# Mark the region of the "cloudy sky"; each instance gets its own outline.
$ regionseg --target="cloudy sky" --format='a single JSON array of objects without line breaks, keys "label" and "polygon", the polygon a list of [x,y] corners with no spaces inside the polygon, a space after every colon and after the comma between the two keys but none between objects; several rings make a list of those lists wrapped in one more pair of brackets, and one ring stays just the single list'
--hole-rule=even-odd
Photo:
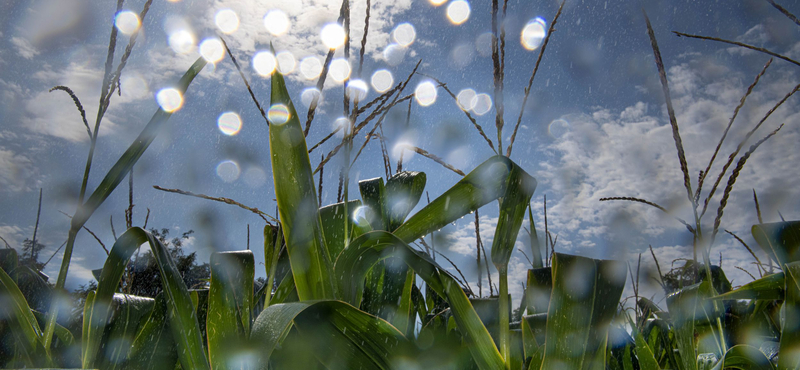
[{"label": "cloudy sky", "polygon": [[[540,182],[532,201],[537,229],[544,231],[543,197],[547,194],[548,228],[558,237],[557,252],[635,261],[651,244],[665,271],[676,258],[691,258],[691,235],[673,217],[692,218],[639,1],[567,1],[524,107],[524,90],[540,50],[527,50],[521,39],[523,28],[540,16],[548,28],[560,4],[552,0],[533,2],[512,0],[508,3],[503,147],[507,146],[519,112],[525,112],[511,158]],[[82,101],[93,127],[110,31],[115,19],[115,2],[74,0],[11,1],[0,5],[0,196],[0,234],[14,249],[33,234],[39,188],[44,192],[38,239],[48,247],[41,254],[46,259],[65,241],[70,220],[59,211],[73,214],[89,145],[88,134],[68,94],[47,91],[55,85],[70,86]],[[195,230],[188,247],[206,261],[212,251],[244,249],[249,236],[257,261],[263,261],[260,217],[234,207],[154,190],[154,185],[231,198],[274,214],[275,207],[267,128],[229,58],[206,67],[188,90],[183,103],[134,170],[134,224],[142,226],[149,208],[148,227],[169,228],[173,234]],[[338,19],[340,0],[156,0],[151,7],[121,79],[121,94],[114,96],[101,126],[89,186],[92,190],[157,109],[157,92],[170,87],[200,54],[202,41],[223,33],[262,103],[268,102],[269,77],[259,75],[258,55],[273,44],[303,122],[317,68],[326,55],[321,29]],[[645,3],[662,51],[694,189],[742,95],[769,59],[767,55],[708,41],[678,38],[671,31],[717,36],[763,47],[795,59],[800,58],[800,28],[763,0],[733,2],[652,0]],[[369,88],[366,100],[379,96],[380,83],[372,84],[375,71],[387,70],[397,84],[421,61],[420,72],[443,81],[456,94],[467,89],[492,96],[490,1],[451,1],[438,5],[426,0],[373,0],[361,78]],[[790,98],[760,127],[744,149],[785,122],[784,128],[754,153],[737,179],[721,224],[755,247],[748,228],[757,221],[752,199],[753,188],[758,193],[765,222],[800,218],[799,170],[800,118],[797,97]],[[386,118],[382,130],[395,164],[403,144],[414,144],[467,172],[493,154],[456,103],[441,87],[434,101],[413,101],[407,125],[408,104],[397,106]],[[701,195],[702,201],[729,155],[764,114],[800,82],[798,66],[776,58],[754,90],[730,130]],[[469,217],[440,231],[435,244],[460,266],[474,287],[476,275],[474,226]],[[341,69],[331,69],[308,141],[313,144],[331,132],[342,113]],[[735,265],[757,274],[751,255],[723,231],[712,248],[712,260],[721,262],[735,286],[751,279]],[[114,193],[86,225],[109,247],[113,242],[111,218],[118,235],[124,228],[127,184]],[[67,285],[73,288],[91,279],[90,269],[101,268],[106,253],[90,234],[79,234]],[[404,153],[404,169],[426,171],[428,195],[433,199],[461,178],[422,156]],[[353,168],[350,198],[358,198],[356,181],[384,175],[380,146],[372,141]],[[351,79],[358,79],[358,58],[367,1],[353,0],[351,6]],[[484,99],[464,99],[490,138],[496,138],[494,108]],[[335,202],[340,155],[324,171],[323,205]],[[519,297],[529,263],[518,251],[511,260],[511,291]],[[481,236],[489,247],[497,218],[496,203],[481,209]],[[612,195],[645,198],[669,209],[671,216],[643,204],[598,201]],[[241,117],[241,128],[234,136],[220,128],[219,117],[230,111]],[[702,223],[710,232],[721,194],[718,190]],[[313,167],[339,140],[332,140],[310,154]],[[127,0],[122,10],[140,13],[144,0]],[[264,27],[268,13],[286,22],[286,27]],[[55,278],[62,254],[58,252],[45,271]],[[119,33],[115,67],[130,36]],[[431,79],[415,75],[406,94]],[[529,252],[524,230],[517,244]],[[653,266],[649,251],[642,257],[644,266]],[[232,23],[220,14],[235,14],[239,24]],[[786,7],[797,15],[800,8],[787,2]],[[340,46],[334,58],[346,57]]]}]

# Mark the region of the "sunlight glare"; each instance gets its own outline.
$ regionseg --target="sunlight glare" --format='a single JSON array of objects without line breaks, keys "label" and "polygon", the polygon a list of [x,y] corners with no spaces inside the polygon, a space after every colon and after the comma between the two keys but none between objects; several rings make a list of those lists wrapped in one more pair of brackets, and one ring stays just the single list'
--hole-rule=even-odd
[{"label": "sunlight glare", "polygon": [[157,93],[156,98],[158,105],[165,111],[170,113],[180,109],[183,103],[183,99],[181,93],[177,89],[171,88],[164,88]]},{"label": "sunlight glare", "polygon": [[351,68],[350,64],[346,59],[342,58],[337,58],[332,61],[329,68],[329,76],[337,82],[341,83],[347,80],[350,76],[351,72]]},{"label": "sunlight glare", "polygon": [[382,93],[390,89],[394,82],[391,72],[385,69],[381,69],[374,72],[372,76],[371,81],[372,86],[377,92]]},{"label": "sunlight glare", "polygon": [[237,15],[233,10],[229,9],[220,9],[215,16],[215,22],[216,26],[220,29],[220,31],[226,34],[230,34],[236,31],[239,27],[239,19]]},{"label": "sunlight glare", "polygon": [[301,60],[300,67],[300,72],[307,80],[311,80],[319,77],[323,68],[321,63],[318,58],[314,56],[310,56]]},{"label": "sunlight glare", "polygon": [[416,37],[416,32],[414,27],[409,23],[401,23],[392,31],[392,36],[396,43],[404,47],[410,46],[414,41]]},{"label": "sunlight glare", "polygon": [[540,47],[546,36],[546,22],[540,17],[538,17],[533,20],[529,21],[523,29],[521,33],[521,43],[524,48],[531,51],[535,50]]},{"label": "sunlight glare", "polygon": [[446,0],[429,0],[430,3],[435,6],[439,6],[448,1]]},{"label": "sunlight glare", "polygon": [[296,60],[294,56],[291,52],[287,51],[283,51],[276,54],[277,65],[277,69],[281,74],[286,75],[294,71],[296,66]]},{"label": "sunlight glare", "polygon": [[436,100],[437,96],[437,91],[436,87],[432,82],[428,81],[424,81],[417,86],[414,96],[418,104],[422,106],[429,106],[433,104]]},{"label": "sunlight glare", "polygon": [[277,62],[274,56],[271,52],[263,51],[258,53],[253,57],[252,64],[254,69],[257,73],[263,77],[269,77],[275,70],[277,66]]},{"label": "sunlight glare", "polygon": [[365,227],[369,226],[369,218],[373,217],[373,212],[370,207],[366,206],[358,206],[353,212],[353,216],[352,218],[353,222],[361,227]]},{"label": "sunlight glare", "polygon": [[267,114],[269,122],[272,124],[279,125],[285,124],[292,117],[287,106],[279,103],[280,104],[275,104],[270,107]]},{"label": "sunlight glare", "polygon": [[137,14],[131,11],[121,11],[115,18],[115,25],[120,32],[126,35],[130,35],[137,31],[141,25],[139,18]]},{"label": "sunlight glare", "polygon": [[282,35],[288,31],[291,25],[290,21],[287,15],[282,11],[278,9],[275,9],[268,12],[264,17],[263,22],[268,32],[275,36],[279,36]]},{"label": "sunlight glare", "polygon": [[215,38],[206,38],[200,45],[200,53],[206,61],[212,63],[216,63],[223,59],[225,53],[223,44],[219,39]]},{"label": "sunlight glare", "polygon": [[345,31],[343,27],[337,23],[330,23],[323,27],[321,31],[321,38],[324,44],[330,49],[335,49],[343,45],[346,39],[346,35]]},{"label": "sunlight glare", "polygon": [[468,2],[464,0],[455,0],[450,3],[447,8],[447,16],[452,23],[456,25],[459,25],[467,21],[470,15],[470,6]]},{"label": "sunlight glare", "polygon": [[218,118],[217,124],[220,131],[224,134],[229,136],[233,136],[239,133],[242,126],[242,122],[240,117],[237,113],[233,112],[226,112],[221,114]]}]

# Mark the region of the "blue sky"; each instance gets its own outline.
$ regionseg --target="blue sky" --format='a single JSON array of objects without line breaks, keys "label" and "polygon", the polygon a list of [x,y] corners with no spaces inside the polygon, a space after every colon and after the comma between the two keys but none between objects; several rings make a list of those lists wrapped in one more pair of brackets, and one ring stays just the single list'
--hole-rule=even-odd
[{"label": "blue sky", "polygon": [[[547,193],[549,229],[558,236],[557,251],[598,257],[632,260],[652,244],[664,269],[673,259],[691,257],[691,234],[671,218],[643,205],[597,201],[606,196],[635,196],[658,202],[679,218],[691,218],[641,7],[649,13],[663,55],[694,186],[698,171],[704,169],[740,97],[770,57],[718,43],[674,37],[670,30],[716,36],[761,46],[796,59],[800,57],[799,28],[765,1],[567,1],[531,91],[511,158],[540,181],[532,202],[538,229],[543,230],[543,195]],[[78,113],[66,93],[46,91],[56,85],[68,85],[80,96],[90,118],[95,116],[107,46],[115,9],[113,2],[74,0],[6,1],[0,8],[0,191],[0,234],[14,248],[32,236],[39,188],[44,195],[38,239],[48,247],[42,254],[46,259],[66,238],[70,220],[58,211],[73,214],[89,143]],[[247,224],[257,261],[263,261],[260,217],[231,206],[157,191],[154,185],[231,198],[273,214],[275,206],[266,126],[228,58],[205,68],[186,94],[183,104],[136,167],[134,178],[134,225],[142,225],[149,207],[149,227],[196,231],[188,246],[205,261],[213,251],[245,249]],[[268,102],[269,77],[258,76],[250,61],[273,42],[276,50],[289,52],[298,63],[307,56],[325,60],[320,30],[337,18],[340,1],[182,0],[154,1],[122,78],[122,94],[114,97],[102,126],[89,186],[92,190],[157,109],[155,93],[175,82],[199,55],[197,43],[218,33],[214,18],[220,9],[232,9],[240,19],[238,30],[225,36],[263,104]],[[375,70],[386,69],[400,82],[421,58],[420,71],[444,81],[455,94],[466,88],[492,95],[492,64],[483,35],[491,31],[490,1],[470,1],[470,16],[458,26],[447,19],[448,2],[436,7],[426,0],[373,1],[362,77],[367,83]],[[721,224],[755,246],[748,229],[756,222],[751,189],[757,190],[766,222],[778,220],[778,210],[788,219],[800,218],[799,172],[797,97],[792,97],[766,121],[746,147],[784,122],[785,128],[752,156],[738,179]],[[441,87],[432,106],[412,103],[409,125],[405,123],[408,105],[397,106],[387,117],[383,129],[391,153],[397,144],[412,143],[468,172],[493,153],[454,102]],[[527,51],[520,43],[521,29],[531,20],[541,16],[549,25],[559,5],[556,1],[529,2],[510,0],[507,21],[504,149],[508,143],[538,51]],[[776,59],[738,116],[711,172],[716,175],[730,152],[768,110],[798,83],[798,66]],[[476,283],[474,225],[467,219],[442,229],[436,242]],[[91,278],[90,270],[101,267],[105,252],[88,233],[79,234],[67,285],[73,288]],[[313,144],[329,133],[342,113],[342,85],[328,78],[308,142]],[[117,235],[124,229],[127,185],[117,190],[87,224],[109,247],[113,241],[108,217],[113,217]],[[724,232],[711,250],[715,262],[721,253],[724,267],[737,286],[751,279],[733,265],[755,272],[750,255]],[[453,185],[461,177],[422,157],[405,153],[404,169],[426,171],[431,199]],[[353,168],[350,198],[358,198],[356,181],[384,175],[379,145],[373,141]],[[354,79],[364,22],[365,0],[352,2],[351,64]],[[415,28],[415,41],[398,55],[384,56],[396,26],[407,22]],[[288,74],[289,88],[304,123],[306,107],[301,101],[301,91],[316,84],[297,69]],[[279,37],[268,33],[262,17],[279,8],[291,22],[288,31]],[[335,202],[339,161],[337,156],[325,170],[323,204]],[[528,266],[519,252],[512,255],[510,288],[518,296]],[[216,121],[223,112],[236,112],[243,122],[240,133],[229,137],[218,129]],[[488,248],[496,220],[496,204],[481,209],[481,232]],[[187,30],[195,40],[182,54],[168,39],[177,30]],[[476,117],[490,138],[496,138],[494,109]],[[339,141],[333,139],[311,154],[312,167]],[[717,192],[703,221],[709,230],[722,192]],[[236,162],[238,176],[218,175],[218,164]],[[138,13],[145,1],[127,0],[123,8]],[[54,277],[60,261],[60,252],[45,270]],[[409,85],[409,93],[426,78],[417,75]],[[120,34],[117,60],[128,38]],[[787,2],[786,7],[797,15],[800,8]],[[527,250],[524,230],[518,245]],[[367,100],[379,94],[371,87]]]}]

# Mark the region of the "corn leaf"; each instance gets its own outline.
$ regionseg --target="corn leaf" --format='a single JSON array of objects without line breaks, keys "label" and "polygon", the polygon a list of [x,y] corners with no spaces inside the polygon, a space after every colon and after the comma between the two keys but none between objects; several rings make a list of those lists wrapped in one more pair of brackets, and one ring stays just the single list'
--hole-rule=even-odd
[{"label": "corn leaf", "polygon": [[[254,323],[252,342],[258,344],[257,357],[257,368],[266,368],[276,348],[281,347],[281,351],[297,351],[307,356],[312,356],[330,369],[350,369],[365,368],[384,369],[397,368],[393,364],[396,357],[414,356],[413,346],[399,331],[383,320],[365,313],[341,301],[305,301],[292,303],[272,305],[261,313]],[[283,340],[288,336],[298,335],[303,346],[298,350]],[[293,328],[297,329],[295,333],[291,333]]]},{"label": "corn leaf", "polygon": [[620,261],[600,260],[557,253],[553,263],[553,289],[548,312],[544,357],[542,369],[566,368],[591,370],[604,368],[608,330],[616,311],[626,278],[626,265]]},{"label": "corn leaf", "polygon": [[252,251],[217,252],[213,253],[211,257],[211,279],[208,300],[208,309],[206,325],[209,361],[213,369],[241,368],[245,365],[239,361],[245,361],[246,357],[237,356],[237,350],[243,346],[250,334],[251,312],[253,295],[254,259]]},{"label": "corn leaf", "polygon": [[[323,207],[319,209],[320,218],[325,242],[329,255],[335,258],[339,255],[344,248],[346,244],[344,236],[345,220],[350,231],[348,236],[352,239],[370,229],[365,228],[353,223],[353,215],[357,208],[361,205],[361,201],[357,200],[348,201],[347,208],[343,202],[342,202]],[[345,218],[345,209],[351,215]]]},{"label": "corn leaf", "polygon": [[[503,156],[494,156],[485,161],[452,187],[421,210],[412,216],[392,233],[408,244],[422,236],[439,229],[467,214],[494,200],[504,196],[513,197],[514,189],[509,190],[509,185],[531,185],[508,180],[519,178],[521,169],[513,161]],[[503,222],[513,224],[510,219]]]},{"label": "corn leaf", "polygon": [[473,358],[481,369],[498,369],[506,366],[492,339],[458,282],[425,254],[414,250],[394,234],[382,231],[374,231],[365,234],[353,241],[338,258],[335,267],[336,277],[345,300],[352,303],[360,296],[360,292],[363,288],[363,282],[368,270],[379,261],[391,257],[400,258],[439,295],[447,299],[459,330],[464,334],[466,345],[472,354]]},{"label": "corn leaf", "polygon": [[324,245],[314,181],[304,135],[295,109],[288,94],[283,76],[276,72],[271,78],[271,104],[274,108],[283,105],[289,114],[288,121],[274,119],[269,129],[270,147],[275,195],[278,205],[278,209],[298,295],[301,300],[324,299],[334,298],[333,282],[330,278],[332,269],[332,259]]},{"label": "corn leaf", "polygon": [[757,299],[758,300],[783,300],[784,296],[785,274],[782,272],[769,275],[746,284],[735,290],[713,297],[713,299],[722,300]]},{"label": "corn leaf", "polygon": [[418,203],[424,190],[426,182],[426,174],[422,172],[414,172],[404,171],[394,175],[387,181],[385,189],[385,197],[382,201],[382,207],[386,216],[387,231],[391,231],[400,226],[408,215]]},{"label": "corn leaf", "polygon": [[775,366],[770,361],[759,349],[748,345],[735,345],[729,349],[711,370],[733,369],[742,370],[774,370]]},{"label": "corn leaf", "polygon": [[17,285],[4,269],[0,269],[0,312],[4,313],[3,317],[8,317],[11,330],[19,340],[17,341],[22,344],[22,348],[29,362],[28,364],[32,366],[38,362],[37,356],[41,356],[47,354],[43,345],[43,333],[36,319],[25,298]]},{"label": "corn leaf", "polygon": [[800,261],[800,221],[760,224],[752,226],[751,231],[753,236],[757,242],[770,258],[777,262],[779,266],[793,262]]},{"label": "corn leaf", "polygon": [[[184,368],[201,369],[209,367],[206,357],[196,313],[188,291],[166,248],[159,240],[143,229],[134,226],[123,233],[115,243],[104,266],[96,293],[89,307],[85,312],[84,322],[83,351],[82,361],[84,368],[91,368],[101,342],[103,329],[111,312],[113,295],[118,285],[125,267],[133,252],[143,243],[148,243],[158,265],[166,297],[171,330],[176,343],[181,364]],[[87,298],[87,305],[91,302]]]},{"label": "corn leaf", "polygon": [[785,288],[786,294],[784,306],[784,320],[780,340],[780,351],[778,365],[778,369],[800,369],[800,261],[785,264],[783,269],[786,276],[786,284]]},{"label": "corn leaf", "polygon": [[164,300],[164,293],[160,293],[155,299],[155,304],[150,314],[144,321],[131,346],[130,352],[128,356],[128,360],[125,364],[124,369],[174,370],[178,359],[175,344],[169,329],[169,323],[167,317],[167,306]]},{"label": "corn leaf", "polygon": [[384,207],[384,203],[386,196],[386,192],[383,178],[379,177],[378,178],[368,179],[359,181],[358,185],[364,206],[368,207],[369,211],[364,214],[373,230],[387,230],[387,224],[388,216]]},{"label": "corn leaf", "polygon": [[633,349],[638,360],[638,365],[641,370],[662,370],[655,357],[654,352],[634,322],[629,316],[625,315],[631,328],[631,334],[635,342]]},{"label": "corn leaf", "polygon": [[708,280],[704,280],[703,282],[684,288],[667,296],[667,304],[674,328],[676,346],[680,354],[680,360],[682,367],[686,370],[692,370],[697,369],[696,353],[701,353],[699,344],[696,339],[700,337],[702,333],[708,333],[713,319],[719,315],[715,310],[712,301],[706,298],[714,296],[714,290]]}]

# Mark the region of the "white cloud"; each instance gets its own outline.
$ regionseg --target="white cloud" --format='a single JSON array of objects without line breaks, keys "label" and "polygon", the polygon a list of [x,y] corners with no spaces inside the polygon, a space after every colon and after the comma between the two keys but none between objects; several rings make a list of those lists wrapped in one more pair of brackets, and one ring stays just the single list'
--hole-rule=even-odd
[{"label": "white cloud", "polygon": [[32,183],[36,174],[36,170],[31,159],[22,154],[14,152],[13,150],[0,146],[0,186],[4,191],[17,192],[28,190],[38,186],[38,184]]},{"label": "white cloud", "polygon": [[[541,162],[542,170],[535,175],[541,184],[556,192],[553,203],[548,207],[551,229],[563,233],[558,243],[568,247],[571,241],[588,248],[592,243],[573,239],[596,237],[615,240],[614,233],[626,233],[630,244],[645,245],[666,231],[688,234],[683,226],[652,207],[626,202],[599,203],[602,197],[628,196],[647,199],[666,207],[672,215],[688,220],[693,219],[677,158],[675,146],[664,107],[654,107],[640,102],[616,112],[599,108],[589,114],[574,114],[565,116],[572,130],[547,148],[551,157]],[[670,86],[688,163],[693,190],[697,187],[697,173],[704,169],[735,107],[752,78],[699,58],[669,68]],[[800,173],[793,167],[800,159],[795,145],[800,138],[800,116],[797,112],[797,97],[791,97],[763,126],[745,146],[740,155],[754,142],[782,123],[787,123],[780,133],[756,151],[739,175],[722,219],[722,226],[747,236],[749,228],[755,221],[752,203],[752,188],[759,192],[760,200],[771,199],[768,221],[775,219],[777,207],[788,212],[798,209],[798,194],[790,184],[800,182]],[[705,182],[701,202],[707,194],[728,156],[744,136],[778,100],[793,88],[794,75],[781,70],[768,72],[750,97],[733,126]],[[730,168],[710,204],[703,222],[706,230],[710,228],[722,192],[728,180]],[[541,204],[535,204],[535,209],[541,210]]]},{"label": "white cloud", "polygon": [[[15,225],[2,225],[0,228],[0,236],[13,248],[17,249],[21,247],[21,243],[24,238],[23,231],[19,226]],[[0,248],[4,248],[7,246],[3,242]]]},{"label": "white cloud", "polygon": [[30,60],[39,54],[39,51],[26,39],[19,37],[12,37],[10,41],[16,48],[17,53],[24,58]]}]

